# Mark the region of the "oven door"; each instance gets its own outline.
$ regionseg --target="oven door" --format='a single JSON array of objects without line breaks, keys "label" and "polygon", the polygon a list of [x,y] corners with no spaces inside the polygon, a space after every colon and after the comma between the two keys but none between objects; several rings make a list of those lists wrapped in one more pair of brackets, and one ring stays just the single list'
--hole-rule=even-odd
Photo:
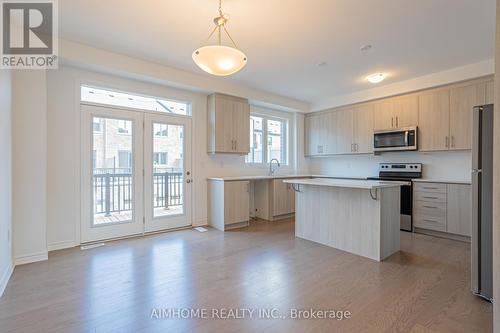
[{"label": "oven door", "polygon": [[382,131],[376,131],[374,134],[374,151],[389,151],[412,150],[417,150],[417,131],[416,127],[412,127],[406,128],[392,130]]}]

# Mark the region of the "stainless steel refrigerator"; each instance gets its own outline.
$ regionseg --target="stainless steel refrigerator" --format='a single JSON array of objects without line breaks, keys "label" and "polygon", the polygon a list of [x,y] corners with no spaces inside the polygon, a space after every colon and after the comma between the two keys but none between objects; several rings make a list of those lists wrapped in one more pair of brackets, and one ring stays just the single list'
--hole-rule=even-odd
[{"label": "stainless steel refrigerator", "polygon": [[493,105],[486,105],[473,108],[473,153],[472,186],[472,201],[473,216],[472,220],[471,259],[472,266],[471,270],[472,276],[471,280],[473,293],[492,302],[493,277],[492,268],[493,264],[492,257],[492,214],[493,204],[492,200],[493,188]]}]

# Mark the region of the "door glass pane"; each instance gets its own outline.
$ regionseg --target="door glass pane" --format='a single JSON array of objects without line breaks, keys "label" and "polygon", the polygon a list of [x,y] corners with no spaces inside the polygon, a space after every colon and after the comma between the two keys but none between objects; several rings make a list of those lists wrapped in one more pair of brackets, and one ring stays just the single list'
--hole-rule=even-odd
[{"label": "door glass pane", "polygon": [[161,217],[184,214],[184,126],[159,123],[153,123],[153,154],[152,158],[153,178],[153,205],[154,217]]},{"label": "door glass pane", "polygon": [[93,197],[93,225],[95,226],[125,222],[131,222],[133,217],[133,148],[133,122],[129,120],[107,118],[93,117],[93,144],[92,151],[93,159],[92,163],[93,167],[92,187]]}]

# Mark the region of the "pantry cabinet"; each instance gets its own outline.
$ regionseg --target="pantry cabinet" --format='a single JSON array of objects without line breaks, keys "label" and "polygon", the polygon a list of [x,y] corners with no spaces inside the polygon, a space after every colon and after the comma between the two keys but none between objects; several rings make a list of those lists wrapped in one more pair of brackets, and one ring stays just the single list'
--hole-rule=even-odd
[{"label": "pantry cabinet", "polygon": [[244,155],[249,153],[250,149],[250,108],[247,100],[241,98],[220,94],[214,94],[209,96],[208,101],[208,153],[226,153]]}]

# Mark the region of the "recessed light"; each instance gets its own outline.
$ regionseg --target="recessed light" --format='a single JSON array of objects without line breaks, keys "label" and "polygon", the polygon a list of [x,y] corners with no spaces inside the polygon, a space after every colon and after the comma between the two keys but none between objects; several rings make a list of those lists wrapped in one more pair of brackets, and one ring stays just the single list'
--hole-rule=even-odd
[{"label": "recessed light", "polygon": [[373,47],[372,45],[368,44],[369,45],[365,45],[360,48],[361,51],[366,52],[372,49]]},{"label": "recessed light", "polygon": [[374,84],[382,82],[386,77],[387,75],[383,73],[373,73],[375,74],[368,75],[366,78],[369,82]]}]

